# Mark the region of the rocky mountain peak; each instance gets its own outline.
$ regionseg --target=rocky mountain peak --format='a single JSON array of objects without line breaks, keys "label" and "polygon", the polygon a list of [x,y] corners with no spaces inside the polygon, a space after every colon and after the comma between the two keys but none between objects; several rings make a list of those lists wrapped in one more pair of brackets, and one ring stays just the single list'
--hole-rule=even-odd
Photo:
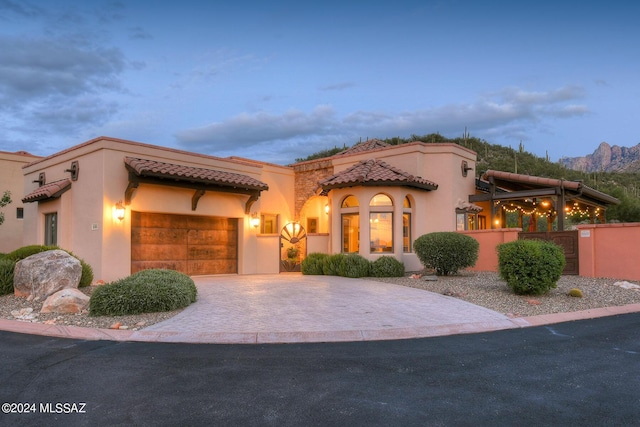
[{"label": "rocky mountain peak", "polygon": [[558,163],[570,169],[588,172],[600,171],[613,172],[633,172],[640,171],[640,144],[633,147],[621,147],[617,145],[612,146],[606,142],[602,142],[594,152],[583,157],[561,158]]}]

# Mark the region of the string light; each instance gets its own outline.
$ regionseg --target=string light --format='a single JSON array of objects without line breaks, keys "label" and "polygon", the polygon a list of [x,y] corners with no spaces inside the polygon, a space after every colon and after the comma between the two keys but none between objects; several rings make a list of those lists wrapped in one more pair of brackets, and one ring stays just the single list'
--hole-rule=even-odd
[{"label": "string light", "polygon": [[[512,203],[508,205],[504,204],[500,206],[505,212],[512,213],[520,212],[521,214],[529,216],[535,214],[540,217],[554,217],[558,214],[556,210],[542,209],[535,207],[528,209]],[[570,206],[565,206],[564,211],[566,217],[573,216],[588,217],[592,215],[589,207],[582,208],[577,202]],[[600,214],[600,209],[599,207],[594,210],[595,217]],[[542,202],[540,206],[549,206],[549,202]]]}]

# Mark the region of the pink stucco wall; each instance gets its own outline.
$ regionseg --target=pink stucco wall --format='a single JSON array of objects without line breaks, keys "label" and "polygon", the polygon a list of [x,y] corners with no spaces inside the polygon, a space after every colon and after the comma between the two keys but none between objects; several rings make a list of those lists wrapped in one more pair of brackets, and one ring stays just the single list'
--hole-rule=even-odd
[{"label": "pink stucco wall", "polygon": [[[615,224],[579,225],[579,275],[585,277],[598,277],[625,280],[640,280],[640,262],[638,262],[638,250],[640,239],[640,223],[621,223]],[[475,266],[469,270],[475,271],[497,271],[498,265],[498,259],[496,248],[499,244],[517,240],[520,229],[508,229],[465,231],[460,233],[474,237],[480,243],[479,257]]]},{"label": "pink stucco wall", "polygon": [[638,258],[640,241],[640,223],[620,223],[616,224],[579,225],[579,254],[580,276],[614,278],[624,280],[640,280],[640,263]]},{"label": "pink stucco wall", "polygon": [[461,231],[460,233],[472,237],[480,243],[478,259],[474,267],[468,269],[474,271],[492,271],[496,272],[498,268],[498,261],[497,246],[500,244],[510,242],[518,239],[518,233],[522,230],[518,228],[510,228],[506,229],[477,230],[471,231]]}]

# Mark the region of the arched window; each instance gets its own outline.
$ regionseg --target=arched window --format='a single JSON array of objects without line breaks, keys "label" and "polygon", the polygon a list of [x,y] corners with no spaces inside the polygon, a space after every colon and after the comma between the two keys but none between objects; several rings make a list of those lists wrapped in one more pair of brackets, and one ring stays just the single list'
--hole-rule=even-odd
[{"label": "arched window", "polygon": [[412,204],[409,196],[405,196],[403,203],[403,215],[402,219],[403,223],[403,252],[407,253],[412,251],[412,235],[411,224]]},{"label": "arched window", "polygon": [[359,252],[359,238],[360,234],[359,221],[359,201],[354,195],[349,195],[343,200],[341,205],[342,231],[342,253],[355,253]]},{"label": "arched window", "polygon": [[370,202],[370,206],[372,207],[383,206],[393,206],[393,203],[390,197],[385,194],[379,193],[372,198]]},{"label": "arched window", "polygon": [[394,251],[393,246],[393,202],[390,197],[385,194],[379,193],[372,198],[370,202],[369,226],[370,236],[370,253],[391,253]]},{"label": "arched window", "polygon": [[359,206],[359,202],[357,198],[357,197],[350,195],[344,198],[341,206],[342,208],[357,207]]}]

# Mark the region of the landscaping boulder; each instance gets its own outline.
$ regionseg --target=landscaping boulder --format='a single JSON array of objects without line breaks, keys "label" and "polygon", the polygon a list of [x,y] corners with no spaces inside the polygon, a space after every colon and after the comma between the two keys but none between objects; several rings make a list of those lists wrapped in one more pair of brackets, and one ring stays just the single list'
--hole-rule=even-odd
[{"label": "landscaping boulder", "polygon": [[44,302],[40,313],[79,313],[88,308],[89,304],[90,298],[78,289],[72,289],[70,288],[61,290],[49,296]]},{"label": "landscaping boulder", "polygon": [[52,250],[39,253],[28,257],[16,263],[14,271],[14,295],[22,297],[26,297],[30,299],[38,299],[45,298],[60,290],[70,288],[78,288],[82,272],[82,267],[80,261],[66,252],[61,250]]}]

